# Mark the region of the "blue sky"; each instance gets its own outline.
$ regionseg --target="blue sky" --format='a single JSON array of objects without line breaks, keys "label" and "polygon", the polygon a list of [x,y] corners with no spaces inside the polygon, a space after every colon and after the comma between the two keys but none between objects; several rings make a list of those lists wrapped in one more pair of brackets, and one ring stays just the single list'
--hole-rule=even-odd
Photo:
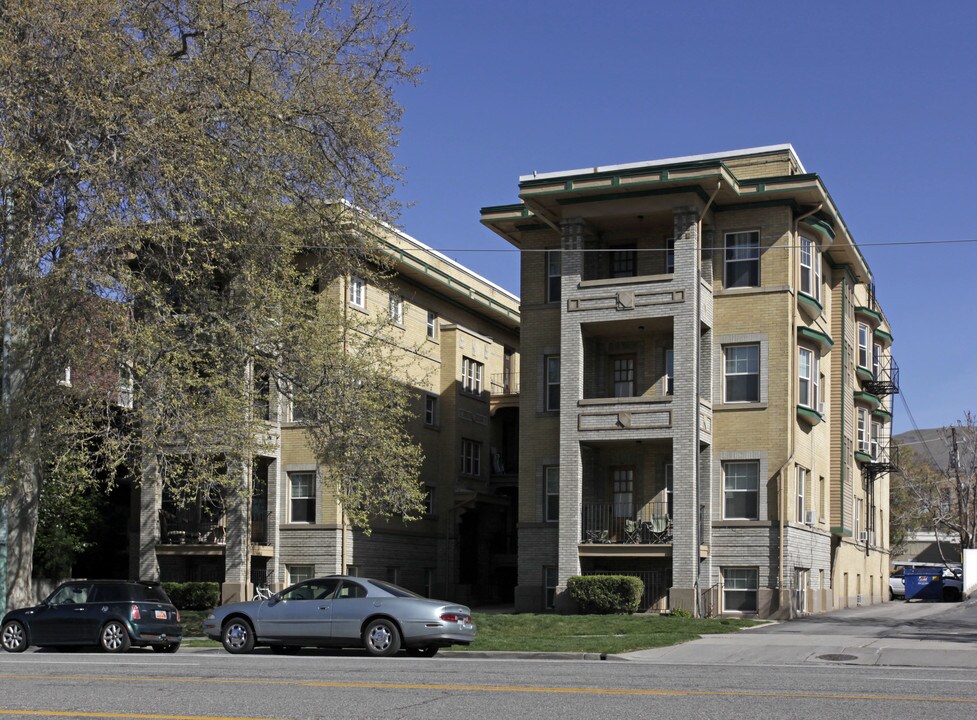
[{"label": "blue sky", "polygon": [[[659,2],[415,0],[412,4],[414,60],[427,68],[420,85],[397,92],[406,112],[397,156],[407,182],[397,195],[406,205],[400,220],[405,231],[513,292],[519,293],[518,254],[478,222],[481,206],[516,202],[519,174],[615,164],[791,142],[808,171],[820,174],[876,276],[878,297],[892,325],[905,400],[919,427],[939,427],[977,409],[977,349],[973,338],[975,294],[971,282],[977,262],[976,242],[977,232],[973,220],[977,194],[977,4],[959,2],[923,3]],[[911,428],[905,405],[895,402],[895,431]]]}]

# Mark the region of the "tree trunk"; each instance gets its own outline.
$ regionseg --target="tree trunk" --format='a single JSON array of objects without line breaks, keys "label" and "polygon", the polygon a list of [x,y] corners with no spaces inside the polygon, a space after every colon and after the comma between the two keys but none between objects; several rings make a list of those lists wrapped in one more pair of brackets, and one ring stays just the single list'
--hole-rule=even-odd
[{"label": "tree trunk", "polygon": [[6,582],[7,582],[7,608],[12,609],[36,604],[32,584],[33,558],[34,542],[37,528],[39,492],[41,472],[38,466],[22,467],[18,478],[7,477],[8,526]]}]

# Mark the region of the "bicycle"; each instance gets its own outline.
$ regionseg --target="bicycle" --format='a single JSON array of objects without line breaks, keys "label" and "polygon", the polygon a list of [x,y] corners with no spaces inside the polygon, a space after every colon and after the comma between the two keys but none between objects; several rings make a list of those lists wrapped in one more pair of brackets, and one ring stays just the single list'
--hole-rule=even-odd
[{"label": "bicycle", "polygon": [[273,594],[269,587],[262,585],[257,585],[255,588],[255,593],[251,601],[260,601],[267,600],[271,598]]}]

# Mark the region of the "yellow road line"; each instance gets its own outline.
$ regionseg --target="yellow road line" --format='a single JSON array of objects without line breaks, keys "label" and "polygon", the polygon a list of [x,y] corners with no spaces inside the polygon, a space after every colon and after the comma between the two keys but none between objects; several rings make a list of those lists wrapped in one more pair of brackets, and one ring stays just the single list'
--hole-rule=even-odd
[{"label": "yellow road line", "polygon": [[[258,678],[131,677],[72,675],[0,675],[0,679],[13,680],[76,680],[110,682],[164,682],[206,684],[239,684],[323,688],[396,690],[421,690],[475,692],[641,696],[681,697],[686,696],[719,696],[796,699],[801,698],[847,700],[863,700],[905,702],[933,702],[967,704],[977,704],[977,698],[925,697],[871,694],[799,693],[788,693],[742,690],[700,690],[573,687],[551,687],[418,683],[347,682],[331,681],[277,680]],[[123,715],[117,716],[94,713],[92,717],[179,718],[183,716]],[[0,708],[0,714],[29,711],[8,711]],[[192,716],[192,720],[212,720],[208,718]],[[215,720],[236,720],[240,719],[220,718]]]}]

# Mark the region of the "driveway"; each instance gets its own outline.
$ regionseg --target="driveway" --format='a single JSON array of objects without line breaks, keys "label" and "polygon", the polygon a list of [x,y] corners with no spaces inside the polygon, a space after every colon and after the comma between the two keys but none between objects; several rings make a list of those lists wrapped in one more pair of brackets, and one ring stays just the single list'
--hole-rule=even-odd
[{"label": "driveway", "polygon": [[866,607],[840,610],[825,614],[772,624],[730,635],[707,636],[678,646],[628,653],[621,656],[630,660],[650,663],[770,665],[809,663],[830,663],[922,667],[957,667],[977,669],[977,598],[960,603],[907,603],[899,601]]}]

